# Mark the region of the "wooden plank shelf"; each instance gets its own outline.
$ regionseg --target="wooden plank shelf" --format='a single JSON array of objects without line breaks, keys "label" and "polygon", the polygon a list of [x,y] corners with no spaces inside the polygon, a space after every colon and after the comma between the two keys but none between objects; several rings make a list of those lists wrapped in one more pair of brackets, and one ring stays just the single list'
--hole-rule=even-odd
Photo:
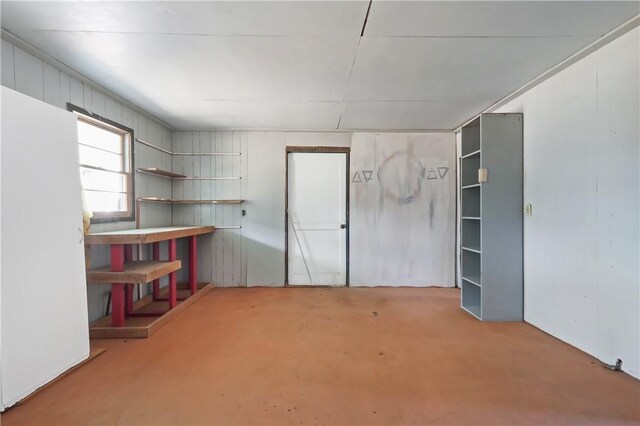
[{"label": "wooden plank shelf", "polygon": [[212,177],[204,177],[188,176],[157,168],[138,168],[136,172],[153,175],[165,178],[181,180],[239,180],[242,178],[239,176],[234,176]]},{"label": "wooden plank shelf", "polygon": [[[111,325],[111,317],[107,316],[100,319],[91,324],[89,330],[90,339],[114,339],[147,338],[157,331],[177,316],[191,305],[195,303],[213,289],[210,283],[202,282],[198,284],[198,290],[195,294],[188,297],[190,294],[188,284],[184,284],[178,283],[178,297],[179,301],[177,307],[168,311],[161,316],[151,315],[147,316],[141,315],[134,315],[125,319],[125,325],[122,327],[115,327]],[[134,313],[143,314],[152,312],[156,312],[160,309],[166,309],[166,301],[154,301],[152,295],[148,295],[134,303]],[[167,288],[163,288],[160,294],[163,296],[167,296]]]},{"label": "wooden plank shelf", "polygon": [[169,150],[162,148],[140,139],[141,138],[136,138],[135,141],[149,147],[157,150],[166,154],[178,156],[238,156],[242,155],[241,152],[173,152]]},{"label": "wooden plank shelf", "polygon": [[172,200],[173,203],[178,204],[239,204],[243,202],[245,200],[237,199],[232,199],[228,200]]},{"label": "wooden plank shelf", "polygon": [[183,180],[240,180],[243,179],[239,176],[232,176],[210,177],[202,177],[190,176],[187,176],[183,177],[178,177],[174,179]]},{"label": "wooden plank shelf", "polygon": [[138,261],[125,263],[123,272],[111,272],[110,266],[106,266],[87,271],[87,282],[92,283],[147,283],[173,272],[178,271],[181,267],[181,261],[178,260],[174,261]]},{"label": "wooden plank shelf", "polygon": [[149,174],[158,176],[166,178],[186,178],[186,176],[161,169],[157,168],[138,168],[137,171],[141,173]]},{"label": "wooden plank shelf", "polygon": [[194,199],[188,200],[175,200],[167,198],[153,197],[141,197],[137,199],[139,202],[160,203],[183,204],[239,204],[245,201],[240,199],[220,200],[198,200]]}]

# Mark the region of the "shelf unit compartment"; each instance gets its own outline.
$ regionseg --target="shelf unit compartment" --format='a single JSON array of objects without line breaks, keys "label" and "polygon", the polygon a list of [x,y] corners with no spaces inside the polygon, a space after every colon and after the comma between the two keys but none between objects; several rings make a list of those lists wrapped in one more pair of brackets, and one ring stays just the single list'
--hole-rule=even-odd
[{"label": "shelf unit compartment", "polygon": [[481,288],[476,285],[465,280],[463,280],[462,285],[462,297],[461,304],[464,309],[479,319],[482,319],[481,300]]},{"label": "shelf unit compartment", "polygon": [[462,231],[461,235],[462,239],[462,247],[468,249],[479,251],[481,251],[481,222],[479,221],[466,220],[462,222]]},{"label": "shelf unit compartment", "polygon": [[461,160],[461,182],[462,186],[474,185],[479,183],[478,178],[478,170],[481,166],[481,162],[480,155],[463,158]]},{"label": "shelf unit compartment", "polygon": [[461,212],[463,217],[481,217],[481,187],[472,187],[470,188],[466,188],[462,190],[461,201],[462,205],[461,208]]},{"label": "shelf unit compartment", "polygon": [[476,284],[480,286],[482,284],[481,279],[481,254],[474,252],[463,250],[462,253],[462,278],[471,281]]},{"label": "shelf unit compartment", "polygon": [[463,157],[467,155],[480,150],[481,148],[480,139],[481,141],[480,134],[481,129],[480,126],[480,118],[477,118],[469,124],[462,128],[462,137],[461,154]]},{"label": "shelf unit compartment", "polygon": [[479,157],[481,152],[482,151],[478,150],[471,153],[465,155],[460,158],[464,158],[475,157]]}]

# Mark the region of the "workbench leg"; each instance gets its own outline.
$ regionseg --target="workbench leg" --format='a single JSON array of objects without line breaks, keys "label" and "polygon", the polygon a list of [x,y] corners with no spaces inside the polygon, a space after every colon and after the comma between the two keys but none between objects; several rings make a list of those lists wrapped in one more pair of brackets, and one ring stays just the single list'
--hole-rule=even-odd
[{"label": "workbench leg", "polygon": [[[133,312],[133,302],[134,284],[128,282],[125,286],[125,298],[124,302],[125,308],[125,317],[131,315]],[[124,261],[127,262],[131,262],[133,258],[132,253],[132,249],[133,249],[132,245],[128,244],[124,247],[125,258]]]},{"label": "workbench leg", "polygon": [[190,236],[189,239],[189,283],[191,295],[194,295],[197,291],[197,243],[196,236]]},{"label": "workbench leg", "polygon": [[[175,308],[177,304],[177,289],[176,272],[171,272],[169,275],[169,288],[168,293],[169,305],[169,309]],[[177,260],[177,254],[176,239],[170,239],[169,242],[169,261],[173,261]]]},{"label": "workbench leg", "polygon": [[[120,327],[124,326],[125,313],[124,306],[124,285],[121,283],[112,283],[111,287],[112,297],[112,326],[116,327]],[[110,258],[112,272],[122,272],[124,269],[124,246],[121,244],[113,244],[110,246],[111,260]]]},{"label": "workbench leg", "polygon": [[[160,279],[155,279],[157,280],[153,280],[153,300],[155,301],[159,299],[160,295]],[[152,245],[153,249],[153,260],[155,261],[159,261],[160,259],[160,243],[155,241]]]}]

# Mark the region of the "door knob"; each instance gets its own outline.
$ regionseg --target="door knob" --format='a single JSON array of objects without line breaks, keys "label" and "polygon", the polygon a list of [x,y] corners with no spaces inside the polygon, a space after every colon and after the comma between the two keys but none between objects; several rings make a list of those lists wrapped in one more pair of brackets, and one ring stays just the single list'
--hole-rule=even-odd
[{"label": "door knob", "polygon": [[345,224],[341,224],[340,227],[340,229],[344,229],[348,226]]}]

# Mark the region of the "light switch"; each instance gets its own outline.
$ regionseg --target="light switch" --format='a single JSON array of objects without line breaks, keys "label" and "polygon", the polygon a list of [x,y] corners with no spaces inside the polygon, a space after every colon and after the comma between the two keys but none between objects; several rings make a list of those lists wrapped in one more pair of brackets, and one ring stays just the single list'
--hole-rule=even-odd
[{"label": "light switch", "polygon": [[524,214],[527,216],[532,216],[532,205],[528,203],[527,205],[526,203],[524,210]]}]

